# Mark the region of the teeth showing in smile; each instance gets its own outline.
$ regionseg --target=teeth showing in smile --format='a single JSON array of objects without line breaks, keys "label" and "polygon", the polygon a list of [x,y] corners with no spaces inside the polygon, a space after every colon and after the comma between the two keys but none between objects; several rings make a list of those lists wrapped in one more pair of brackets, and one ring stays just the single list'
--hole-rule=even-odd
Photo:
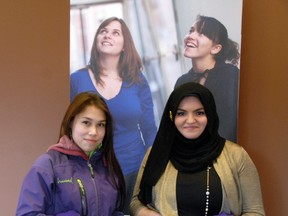
[{"label": "teeth showing in smile", "polygon": [[195,48],[197,46],[195,44],[191,43],[186,43],[186,47]]},{"label": "teeth showing in smile", "polygon": [[108,46],[112,46],[112,44],[108,42],[102,42],[102,45]]}]

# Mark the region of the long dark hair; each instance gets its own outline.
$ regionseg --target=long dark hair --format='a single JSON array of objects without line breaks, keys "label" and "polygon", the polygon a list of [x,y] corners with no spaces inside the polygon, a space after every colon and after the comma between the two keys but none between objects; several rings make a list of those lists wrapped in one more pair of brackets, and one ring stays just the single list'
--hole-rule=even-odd
[{"label": "long dark hair", "polygon": [[240,56],[239,50],[239,46],[237,42],[233,41],[228,37],[228,33],[226,28],[221,22],[216,19],[212,17],[210,17],[198,15],[196,19],[196,31],[204,35],[210,39],[215,44],[221,44],[222,48],[220,52],[215,55],[216,62],[218,60],[223,60],[223,61],[231,63],[237,66]]},{"label": "long dark hair", "polygon": [[119,63],[118,68],[120,73],[119,74],[122,79],[131,83],[140,82],[139,75],[143,68],[141,59],[136,49],[129,29],[126,24],[122,19],[115,17],[110,17],[102,22],[96,32],[93,43],[91,51],[90,62],[89,60],[88,66],[92,71],[95,77],[97,83],[103,84],[103,82],[100,78],[101,67],[100,62],[100,57],[99,53],[97,49],[97,37],[102,29],[109,25],[113,21],[118,21],[120,24],[124,39],[124,48],[121,54]]},{"label": "long dark hair", "polygon": [[[106,130],[104,138],[102,142],[102,153],[107,161],[108,168],[110,173],[112,177],[112,181],[116,188],[118,188],[120,197],[119,208],[123,208],[124,204],[125,194],[125,184],[123,174],[119,164],[116,158],[113,145],[113,122],[112,117],[107,105],[103,99],[95,93],[84,92],[77,95],[71,103],[68,108],[65,114],[60,127],[59,139],[65,135],[71,138],[70,128],[75,116],[82,112],[86,107],[90,106],[94,106],[101,110],[105,113],[106,119]],[[115,177],[116,175],[119,183],[118,185]]]}]

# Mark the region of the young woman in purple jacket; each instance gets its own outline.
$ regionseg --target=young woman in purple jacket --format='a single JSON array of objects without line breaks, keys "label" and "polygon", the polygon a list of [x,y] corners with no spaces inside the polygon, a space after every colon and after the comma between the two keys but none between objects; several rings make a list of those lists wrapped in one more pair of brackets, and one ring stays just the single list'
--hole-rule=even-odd
[{"label": "young woman in purple jacket", "polygon": [[79,216],[87,215],[92,216],[123,215],[123,209],[125,194],[125,187],[124,178],[120,167],[115,155],[113,147],[113,132],[112,117],[104,100],[95,94],[85,92],[77,95],[68,108],[62,122],[60,132],[59,141],[57,144],[50,146],[47,152],[38,158],[24,179],[16,212],[16,215],[38,215]]}]

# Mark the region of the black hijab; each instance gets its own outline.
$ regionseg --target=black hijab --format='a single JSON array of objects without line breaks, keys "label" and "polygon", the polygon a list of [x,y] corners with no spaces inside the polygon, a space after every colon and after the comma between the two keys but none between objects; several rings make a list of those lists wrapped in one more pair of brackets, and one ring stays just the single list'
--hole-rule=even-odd
[{"label": "black hijab", "polygon": [[[144,204],[148,204],[151,203],[152,197],[152,188],[158,181],[165,169],[169,160],[172,162],[176,169],[182,172],[196,172],[207,168],[208,165],[220,155],[224,146],[225,140],[218,134],[219,120],[213,95],[207,88],[198,83],[190,82],[176,87],[168,99],[162,117],[159,128],[144,171],[140,185],[140,192],[138,196],[139,200]],[[175,128],[174,120],[178,107],[183,98],[188,96],[197,96],[203,105],[208,121],[207,125],[203,133],[196,139],[187,139]]]}]

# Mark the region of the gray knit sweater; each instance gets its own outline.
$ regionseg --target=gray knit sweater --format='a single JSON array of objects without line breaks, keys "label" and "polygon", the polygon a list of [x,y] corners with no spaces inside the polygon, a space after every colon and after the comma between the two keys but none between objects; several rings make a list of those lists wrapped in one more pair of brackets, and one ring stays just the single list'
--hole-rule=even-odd
[{"label": "gray knit sweater", "polygon": [[[221,212],[224,213],[236,216],[263,216],[265,215],[262,198],[260,183],[257,169],[246,151],[240,145],[227,141],[226,142],[223,151],[213,164],[217,173],[221,180],[223,193]],[[152,206],[148,207],[158,212],[163,216],[178,216],[176,197],[176,187],[177,171],[174,167],[171,162],[169,162],[165,171],[155,186],[152,191]],[[140,209],[145,207],[138,199],[139,187],[140,183],[147,159],[151,149],[149,149],[146,154],[139,171],[130,207],[131,213],[132,216],[137,216]]]}]

